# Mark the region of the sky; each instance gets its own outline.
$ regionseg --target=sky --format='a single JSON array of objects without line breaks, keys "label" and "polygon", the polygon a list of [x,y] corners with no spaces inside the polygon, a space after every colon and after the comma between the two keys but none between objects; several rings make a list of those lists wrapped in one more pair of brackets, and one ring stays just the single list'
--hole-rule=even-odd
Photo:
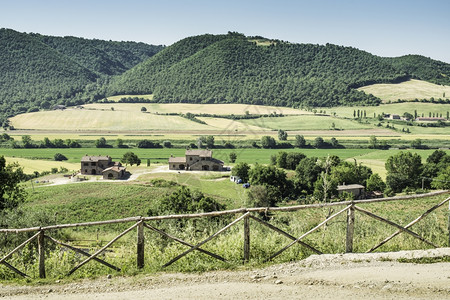
[{"label": "sky", "polygon": [[208,33],[221,34],[234,31],[250,36],[255,35],[297,43],[324,44],[328,43],[354,47],[383,57],[394,57],[409,54],[417,54],[450,63],[450,0],[302,0],[247,0],[209,0],[147,0],[12,0],[0,0],[0,28],[9,28],[21,32],[31,32],[56,36],[72,36],[120,41],[134,41],[160,45],[170,45],[186,37]]}]

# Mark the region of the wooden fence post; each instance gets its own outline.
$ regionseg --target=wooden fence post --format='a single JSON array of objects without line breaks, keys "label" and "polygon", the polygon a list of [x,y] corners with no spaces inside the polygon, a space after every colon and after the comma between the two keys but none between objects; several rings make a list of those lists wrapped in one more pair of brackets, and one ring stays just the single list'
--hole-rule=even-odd
[{"label": "wooden fence post", "polygon": [[244,219],[244,263],[246,263],[249,261],[250,253],[250,231],[249,220],[249,216],[246,216]]},{"label": "wooden fence post", "polygon": [[139,268],[143,268],[144,266],[144,241],[145,243],[144,236],[144,224],[142,220],[140,220],[138,225],[137,228],[137,267]]},{"label": "wooden fence post", "polygon": [[46,278],[45,267],[45,257],[44,238],[44,231],[42,230],[39,231],[38,240],[38,245],[39,265],[39,278]]},{"label": "wooden fence post", "polygon": [[450,248],[450,202],[449,200],[449,205],[448,220],[448,232],[449,236],[448,241],[448,245]]},{"label": "wooden fence post", "polygon": [[355,211],[353,203],[349,209],[348,208],[347,215],[347,223],[346,242],[346,253],[350,253],[353,252],[353,241],[354,231]]}]

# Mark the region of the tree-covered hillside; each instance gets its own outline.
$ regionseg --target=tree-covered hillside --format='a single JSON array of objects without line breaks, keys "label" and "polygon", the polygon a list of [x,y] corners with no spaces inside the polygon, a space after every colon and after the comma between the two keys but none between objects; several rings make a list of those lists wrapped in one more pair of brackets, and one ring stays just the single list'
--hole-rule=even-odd
[{"label": "tree-covered hillside", "polygon": [[418,55],[407,55],[402,57],[394,58],[387,58],[386,60],[390,61],[391,64],[398,69],[409,74],[414,78],[423,80],[428,81],[432,83],[446,85],[450,85],[450,64],[445,63],[440,61],[433,60],[433,59]]},{"label": "tree-covered hillside", "polygon": [[32,35],[37,38],[47,45],[84,67],[100,75],[116,75],[120,74],[151,57],[164,48],[163,46],[148,45],[144,43],[130,42],[118,42],[98,40],[96,39],[92,40],[74,37],[61,37],[45,36],[37,34]]},{"label": "tree-covered hillside", "polygon": [[[126,72],[112,81],[109,92],[113,94],[153,93],[155,100],[165,102],[192,102],[215,103],[222,102],[267,104],[286,106],[325,106],[360,103],[367,104],[378,104],[379,98],[359,92],[354,88],[367,84],[399,81],[409,77],[406,73],[394,67],[387,60],[354,48],[331,45],[294,44],[278,41],[261,43],[255,38],[248,38],[240,34],[231,33],[218,36],[205,35],[185,39],[167,48],[145,62]],[[171,53],[178,53],[176,58],[166,62],[165,57],[172,57]]]},{"label": "tree-covered hillside", "polygon": [[78,92],[82,91],[88,83],[95,82],[97,76],[93,72],[66,58],[55,50],[42,43],[29,35],[6,29],[0,29],[0,101],[1,113],[11,115],[27,111],[30,107],[41,106],[42,102],[71,97]]},{"label": "tree-covered hillside", "polygon": [[93,40],[71,37],[55,37],[21,33],[8,29],[0,29],[0,125],[7,125],[6,118],[19,113],[48,108],[55,104],[73,105],[96,101],[107,96],[126,94],[132,95],[153,94],[154,101],[165,102],[234,103],[264,104],[283,106],[305,107],[347,105],[377,105],[381,100],[356,89],[362,86],[377,83],[393,83],[415,78],[435,83],[450,85],[450,65],[417,55],[412,55],[396,58],[382,58],[354,48],[332,45],[296,44],[259,37],[247,37],[238,33],[230,33],[223,35],[204,35],[186,38],[168,47],[148,45],[142,43]]},{"label": "tree-covered hillside", "polygon": [[112,42],[69,37],[51,37],[34,34],[20,33],[10,29],[0,29],[0,125],[5,125],[7,117],[20,113],[48,108],[57,103],[68,104],[79,104],[99,99],[104,96],[103,88],[111,75],[120,74],[158,52],[164,46],[155,46],[131,42]]}]

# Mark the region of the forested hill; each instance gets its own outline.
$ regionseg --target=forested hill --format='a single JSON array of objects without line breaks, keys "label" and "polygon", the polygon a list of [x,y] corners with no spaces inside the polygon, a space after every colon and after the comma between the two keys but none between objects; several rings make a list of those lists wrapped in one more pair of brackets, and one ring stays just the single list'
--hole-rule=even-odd
[{"label": "forested hill", "polygon": [[445,63],[440,61],[433,60],[429,58],[423,56],[415,55],[407,55],[402,57],[392,58],[386,58],[394,67],[404,72],[410,74],[414,78],[423,80],[428,81],[432,83],[444,85],[450,85],[450,64]]},{"label": "forested hill", "polygon": [[168,47],[131,42],[117,42],[68,37],[54,37],[37,34],[20,33],[10,29],[0,29],[0,124],[5,126],[7,117],[20,113],[48,108],[55,104],[73,105],[96,101],[107,96],[125,94],[153,94],[155,102],[245,103],[300,107],[327,106],[362,104],[373,105],[381,100],[356,89],[367,84],[400,82],[413,77],[435,83],[450,85],[450,65],[421,56],[411,55],[395,58],[382,58],[354,48],[332,45],[295,44],[277,40],[270,40],[260,37],[247,37],[238,33],[230,33],[222,35],[203,35],[186,38]]},{"label": "forested hill", "polygon": [[0,29],[0,124],[3,125],[7,117],[20,113],[48,108],[57,103],[68,104],[79,104],[102,98],[104,94],[103,88],[111,75],[120,74],[152,56],[165,47],[131,42],[116,42],[92,40],[70,37],[51,37],[34,34],[20,33],[10,29]]},{"label": "forested hill", "polygon": [[410,78],[410,74],[401,68],[393,65],[392,61],[354,48],[331,45],[293,44],[285,42],[268,40],[258,37],[248,37],[235,33],[216,36],[206,35],[187,38],[165,49],[143,63],[115,78],[107,91],[111,94],[142,94],[153,93],[155,101],[170,102],[201,102],[205,103],[232,102],[266,104],[286,106],[327,106],[347,104],[377,104],[380,100],[375,97],[356,90],[357,87],[369,84],[385,82],[397,82]]},{"label": "forested hill", "polygon": [[163,46],[148,45],[144,43],[130,42],[121,42],[107,41],[94,39],[92,40],[74,37],[59,37],[47,36],[36,34],[31,35],[47,45],[84,67],[100,75],[118,75],[151,57],[163,49]]}]

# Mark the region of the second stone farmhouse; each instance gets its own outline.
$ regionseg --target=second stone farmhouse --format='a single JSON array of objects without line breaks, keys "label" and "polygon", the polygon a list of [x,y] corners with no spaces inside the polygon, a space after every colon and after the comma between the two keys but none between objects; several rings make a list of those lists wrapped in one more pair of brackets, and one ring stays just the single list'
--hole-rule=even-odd
[{"label": "second stone farmhouse", "polygon": [[224,162],[220,160],[216,159],[212,157],[212,151],[207,149],[205,150],[200,149],[198,150],[192,150],[188,149],[185,153],[185,157],[175,157],[171,156],[169,159],[169,170],[186,170],[209,171],[223,171]]}]

